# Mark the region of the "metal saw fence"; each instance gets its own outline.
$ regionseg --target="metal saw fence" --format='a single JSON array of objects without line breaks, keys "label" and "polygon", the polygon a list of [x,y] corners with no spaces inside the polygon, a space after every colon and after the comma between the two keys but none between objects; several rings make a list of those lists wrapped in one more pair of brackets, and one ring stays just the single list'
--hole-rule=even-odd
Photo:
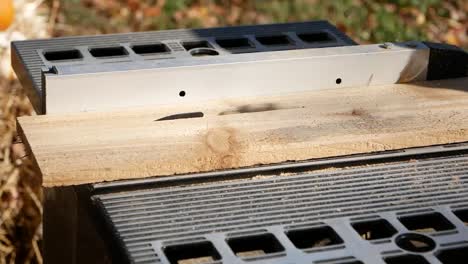
[{"label": "metal saw fence", "polygon": [[44,86],[42,82],[42,74],[51,70],[54,66],[75,65],[99,66],[111,63],[128,62],[134,63],[138,62],[199,56],[204,52],[217,52],[222,54],[235,53],[246,53],[266,51],[284,50],[355,45],[355,42],[326,21],[314,21],[310,22],[221,28],[174,30],[105,35],[101,36],[84,36],[59,38],[44,40],[31,40],[12,43],[12,64],[22,84],[26,89],[37,113],[45,113],[44,103],[45,99]]}]

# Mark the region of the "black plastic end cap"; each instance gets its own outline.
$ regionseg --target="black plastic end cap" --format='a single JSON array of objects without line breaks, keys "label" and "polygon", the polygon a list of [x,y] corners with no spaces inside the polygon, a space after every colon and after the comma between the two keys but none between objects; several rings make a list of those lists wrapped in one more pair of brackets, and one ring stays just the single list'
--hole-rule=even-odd
[{"label": "black plastic end cap", "polygon": [[427,76],[427,80],[435,80],[464,77],[468,76],[468,53],[462,49],[458,47],[452,45],[439,43],[427,42],[423,42],[430,50],[429,62]]}]

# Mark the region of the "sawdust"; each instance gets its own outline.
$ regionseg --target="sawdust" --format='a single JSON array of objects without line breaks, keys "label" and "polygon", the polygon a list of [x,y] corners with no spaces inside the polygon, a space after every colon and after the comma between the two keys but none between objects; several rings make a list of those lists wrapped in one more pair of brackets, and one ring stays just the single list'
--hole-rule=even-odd
[{"label": "sawdust", "polygon": [[215,260],[211,257],[198,257],[200,258],[195,258],[180,260],[176,263],[179,264],[206,264],[211,263]]},{"label": "sawdust", "polygon": [[260,256],[266,255],[265,251],[260,249],[259,250],[255,250],[240,252],[236,253],[237,256],[243,258],[255,257]]},{"label": "sawdust", "polygon": [[[235,183],[248,181],[253,180],[265,180],[277,178],[286,177],[305,175],[309,174],[330,173],[338,172],[344,170],[369,168],[379,166],[388,166],[393,164],[404,163],[414,163],[419,162],[415,159],[410,159],[406,161],[392,161],[373,164],[374,163],[343,166],[330,165],[328,166],[322,166],[308,170],[300,171],[269,172],[259,173],[258,174],[242,178],[229,179],[229,176],[226,177],[221,175],[214,180],[210,180],[206,182],[200,182],[186,185],[189,186],[200,186],[209,185],[216,181],[216,183]],[[168,187],[171,188],[178,188],[181,186]]]}]

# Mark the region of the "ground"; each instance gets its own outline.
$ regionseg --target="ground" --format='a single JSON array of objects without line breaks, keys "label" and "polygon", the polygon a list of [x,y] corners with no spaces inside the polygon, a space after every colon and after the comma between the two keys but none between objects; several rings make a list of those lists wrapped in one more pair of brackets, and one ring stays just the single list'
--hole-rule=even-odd
[{"label": "ground", "polygon": [[350,0],[335,1],[319,0],[273,0],[269,1],[225,0],[150,0],[146,1],[128,0],[15,0],[15,22],[5,31],[0,33],[0,231],[0,263],[41,263],[40,245],[41,237],[41,199],[40,176],[33,168],[29,159],[25,154],[22,145],[15,132],[15,117],[32,113],[32,109],[20,86],[12,73],[9,63],[9,44],[11,40],[42,37],[125,32],[177,28],[208,27],[228,25],[251,24],[322,19],[328,20],[360,43],[375,43],[387,41],[422,40],[444,42],[468,48],[468,1],[460,0],[443,1],[439,0],[400,0],[388,1]]}]

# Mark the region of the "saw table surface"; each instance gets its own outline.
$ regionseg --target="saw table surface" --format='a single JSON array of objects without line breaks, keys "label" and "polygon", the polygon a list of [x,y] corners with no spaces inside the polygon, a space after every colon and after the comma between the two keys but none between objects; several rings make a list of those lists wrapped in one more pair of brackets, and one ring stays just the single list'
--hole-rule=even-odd
[{"label": "saw table surface", "polygon": [[460,78],[418,83],[348,88],[290,94],[282,96],[214,101],[201,105],[177,105],[103,113],[84,113],[20,117],[17,121],[24,139],[42,173],[44,186],[70,185],[106,181],[209,171],[328,157],[468,141],[468,78]]}]

